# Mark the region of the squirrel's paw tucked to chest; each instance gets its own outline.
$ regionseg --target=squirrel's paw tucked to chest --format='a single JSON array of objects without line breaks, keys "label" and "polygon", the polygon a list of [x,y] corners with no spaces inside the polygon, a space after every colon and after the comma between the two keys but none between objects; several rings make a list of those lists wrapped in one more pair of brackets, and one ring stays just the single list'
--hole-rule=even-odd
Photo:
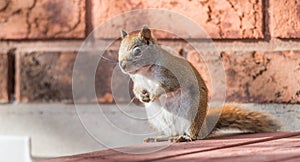
[{"label": "squirrel's paw tucked to chest", "polygon": [[136,88],[133,89],[135,95],[141,102],[148,103],[154,100],[155,99],[157,98],[151,93],[147,90],[143,88],[134,87]]}]

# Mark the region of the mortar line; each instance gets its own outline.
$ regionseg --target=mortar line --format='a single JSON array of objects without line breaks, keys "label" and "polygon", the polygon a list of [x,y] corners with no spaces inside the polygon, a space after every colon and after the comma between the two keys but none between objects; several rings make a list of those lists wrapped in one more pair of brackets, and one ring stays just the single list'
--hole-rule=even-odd
[{"label": "mortar line", "polygon": [[269,0],[263,0],[262,3],[262,13],[263,19],[262,17],[263,23],[262,21],[263,25],[263,33],[266,41],[270,41],[271,40],[270,29],[270,24],[269,17],[270,19],[269,10]]},{"label": "mortar line", "polygon": [[86,19],[86,24],[85,37],[88,37],[90,34],[91,39],[95,40],[94,39],[94,36],[92,32],[94,27],[92,21],[92,16],[93,16],[92,12],[93,8],[92,7],[91,0],[86,0],[86,7],[85,5],[86,14],[85,21]]},{"label": "mortar line", "polygon": [[9,103],[13,103],[15,99],[15,88],[16,84],[15,77],[16,72],[15,74],[16,66],[15,68],[16,64],[15,61],[16,55],[15,57],[16,48],[13,48],[8,51],[8,72],[7,70],[8,74],[7,78],[8,84],[8,89],[7,89],[9,96],[8,95]]},{"label": "mortar line", "polygon": [[[280,39],[273,38],[268,42],[264,41],[256,42],[251,42],[231,41],[225,42],[227,41],[215,41],[211,43],[207,42],[189,41],[197,46],[201,48],[204,52],[215,51],[214,49],[222,50],[227,51],[225,50],[244,51],[269,51],[292,50],[300,50],[300,40],[290,39],[289,41]],[[8,50],[12,48],[16,48],[19,50],[32,51],[32,47],[37,50],[61,51],[74,51],[78,50],[83,41],[78,40],[68,41],[58,40],[54,41],[34,41],[24,42],[4,41],[0,41],[0,45],[3,49],[3,50],[7,49]],[[159,43],[169,45],[173,47],[186,47],[186,41],[182,40],[159,40]],[[109,48],[112,49],[118,50],[118,45],[121,41],[117,41]],[[108,39],[107,42],[111,42]],[[94,41],[97,42],[97,39]]]}]

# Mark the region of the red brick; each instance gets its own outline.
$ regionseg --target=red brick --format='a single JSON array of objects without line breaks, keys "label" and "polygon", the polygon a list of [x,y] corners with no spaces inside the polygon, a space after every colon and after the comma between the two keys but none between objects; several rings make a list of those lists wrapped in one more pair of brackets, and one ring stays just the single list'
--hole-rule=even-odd
[{"label": "red brick", "polygon": [[[187,59],[191,61],[200,72],[207,83],[211,94],[211,79],[206,66],[207,64],[214,76],[221,76],[223,69],[219,67],[219,62],[223,62],[225,68],[226,80],[226,97],[227,101],[242,102],[259,102],[296,103],[300,103],[300,51],[252,51],[248,52],[238,51],[227,51],[219,53],[203,53],[203,56],[208,56],[205,62],[193,51],[188,46],[181,42],[167,44],[162,42],[162,44],[174,49],[181,48],[181,54],[187,55]],[[21,52],[17,53],[16,101],[27,102],[72,101],[72,74],[74,62],[77,55],[74,51],[64,52],[35,51],[37,52]],[[113,68],[118,65],[114,63],[103,60],[99,65],[96,72],[95,81],[97,98],[92,98],[88,96],[80,98],[80,102],[93,102],[98,101],[104,103],[113,102],[113,97],[111,93],[111,80]],[[116,61],[117,51],[108,50],[106,54],[108,58],[112,58]],[[130,89],[122,85],[118,85],[114,88],[121,92]],[[118,98],[125,101],[125,95],[118,93]],[[89,70],[89,58],[87,60],[85,69]],[[125,82],[121,78],[116,78],[116,81]],[[219,95],[218,92],[214,92],[214,96]],[[221,85],[213,85],[219,88]],[[83,84],[82,88],[87,87]],[[1,70],[0,74],[4,74]],[[82,78],[84,82],[84,76]]]},{"label": "red brick", "polygon": [[8,69],[9,65],[8,58],[8,54],[6,53],[0,53],[0,103],[5,103],[9,101],[9,90]]},{"label": "red brick", "polygon": [[[286,51],[264,52],[222,52],[220,56],[225,68],[226,74],[226,101],[243,102],[266,102],[289,103],[300,103],[300,51]],[[192,62],[195,66],[203,67],[201,61],[196,62],[194,58]],[[203,69],[199,71],[201,72],[205,79],[207,74]],[[216,61],[221,61],[219,60],[209,60],[212,62],[206,62],[207,64],[211,64]],[[217,69],[213,69],[214,73],[219,71]]]},{"label": "red brick", "polygon": [[270,0],[270,7],[269,11],[270,19],[270,29],[271,35],[272,37],[285,38],[300,38],[300,0]]},{"label": "red brick", "polygon": [[[137,26],[148,24],[152,29],[157,27],[150,24],[169,22],[166,26],[175,25],[180,29],[181,24],[173,24],[172,16],[168,15],[167,19],[154,19],[153,17],[145,15],[141,16],[137,15],[134,17],[119,17],[119,19],[115,19],[114,23],[109,24],[110,19],[125,12],[137,9],[157,8],[169,10],[179,14],[185,15],[185,16],[190,18],[205,30],[211,38],[234,38],[238,39],[245,38],[263,38],[262,25],[262,0],[253,1],[243,0],[238,1],[230,0],[209,0],[205,1],[189,0],[178,0],[146,1],[139,0],[135,1],[131,0],[125,1],[94,0],[92,0],[93,12],[93,19],[92,17],[94,28],[106,23],[105,28],[96,31],[96,37],[115,38],[119,37],[119,30],[123,28],[129,31],[134,29]],[[184,35],[184,37],[193,38],[202,37],[204,36]],[[166,38],[166,35],[160,35],[158,37]],[[177,20],[178,15],[173,18]],[[181,30],[187,30],[186,28]]]},{"label": "red brick", "polygon": [[[34,52],[24,52],[18,53],[17,58],[16,96],[16,100],[20,102],[73,102],[72,87],[72,75],[74,64],[77,54],[77,52],[59,52],[39,51]],[[112,98],[110,88],[112,70],[116,64],[109,63],[101,60],[96,72],[95,89],[97,98],[93,98],[90,94],[77,99],[77,101],[82,103],[91,102],[112,102]],[[87,73],[92,72],[97,69],[90,69],[88,53],[87,56],[86,65],[83,67]],[[84,75],[80,76],[80,84],[82,81],[82,86],[78,88],[83,88],[87,87],[85,80],[86,79]],[[109,57],[117,56],[115,51],[107,51],[105,55]]]},{"label": "red brick", "polygon": [[0,30],[5,32],[0,32],[0,39],[23,39],[32,38],[36,39],[47,38],[83,38],[85,35],[85,0],[70,0],[68,1],[54,0],[3,0],[0,3]]}]

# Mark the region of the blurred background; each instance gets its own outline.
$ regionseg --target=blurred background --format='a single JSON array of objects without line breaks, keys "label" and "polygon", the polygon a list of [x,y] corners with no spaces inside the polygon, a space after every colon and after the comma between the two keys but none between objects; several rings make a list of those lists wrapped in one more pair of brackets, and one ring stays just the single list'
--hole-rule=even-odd
[{"label": "blurred background", "polygon": [[[292,131],[300,129],[299,121],[300,101],[300,0],[163,0],[153,1],[131,0],[121,1],[93,0],[0,0],[0,135],[19,135],[31,137],[33,155],[39,157],[49,157],[67,155],[103,149],[104,147],[92,138],[82,126],[74,108],[72,92],[72,74],[75,60],[78,52],[83,42],[88,36],[95,41],[99,40],[108,42],[115,41],[105,51],[104,55],[112,61],[101,60],[95,76],[96,97],[85,97],[80,99],[80,110],[94,118],[98,118],[90,107],[95,104],[101,104],[108,114],[118,118],[118,114],[113,112],[114,99],[111,90],[111,80],[112,72],[116,65],[119,42],[119,32],[120,28],[127,29],[136,23],[151,24],[151,17],[146,16],[142,19],[135,17],[123,19],[115,24],[106,27],[116,33],[103,35],[106,30],[91,32],[115,16],[137,9],[155,8],[169,10],[185,16],[189,18],[204,29],[214,44],[216,50],[212,51],[203,37],[188,37],[189,42],[197,43],[202,50],[200,54],[211,56],[209,60],[203,61],[195,51],[182,39],[170,34],[157,34],[158,42],[173,49],[193,63],[206,80],[207,84],[211,86],[209,75],[205,68],[207,64],[212,67],[220,61],[224,64],[224,69],[211,69],[215,73],[225,69],[226,82],[226,102],[238,102],[254,109],[268,111],[281,119],[285,124],[284,131]],[[96,127],[102,123],[98,120],[89,122]],[[141,144],[142,138],[131,142]],[[140,113],[141,109],[132,112]],[[174,27],[179,24],[169,24]]]}]

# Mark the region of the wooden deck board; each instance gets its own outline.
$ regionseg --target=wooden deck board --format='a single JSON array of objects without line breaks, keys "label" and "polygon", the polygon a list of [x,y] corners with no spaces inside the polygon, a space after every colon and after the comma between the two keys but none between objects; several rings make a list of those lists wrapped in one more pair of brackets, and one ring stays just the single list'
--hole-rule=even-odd
[{"label": "wooden deck board", "polygon": [[[300,132],[278,132],[276,133],[271,133],[249,134],[229,136],[222,137],[185,143],[176,143],[169,145],[170,143],[166,142],[154,143],[148,143],[121,148],[117,151],[112,149],[84,154],[45,160],[39,160],[43,162],[57,162],[64,161],[62,162],[73,161],[83,162],[106,161],[184,161],[206,160],[213,161],[272,161],[281,160],[300,161]],[[163,147],[163,146],[169,146],[164,149],[157,152],[138,155],[125,153],[119,152],[124,151],[138,152],[137,151]]]},{"label": "wooden deck board", "polygon": [[236,147],[232,147],[224,149],[220,149],[209,151],[191,154],[164,159],[163,161],[183,161],[181,160],[190,161],[200,160],[203,161],[241,161],[245,162],[250,161],[248,162],[257,161],[257,162],[264,161],[281,161],[289,159],[289,160],[300,161],[300,136],[295,136],[297,137],[284,138],[263,142],[255,143],[247,145],[243,145]]}]

